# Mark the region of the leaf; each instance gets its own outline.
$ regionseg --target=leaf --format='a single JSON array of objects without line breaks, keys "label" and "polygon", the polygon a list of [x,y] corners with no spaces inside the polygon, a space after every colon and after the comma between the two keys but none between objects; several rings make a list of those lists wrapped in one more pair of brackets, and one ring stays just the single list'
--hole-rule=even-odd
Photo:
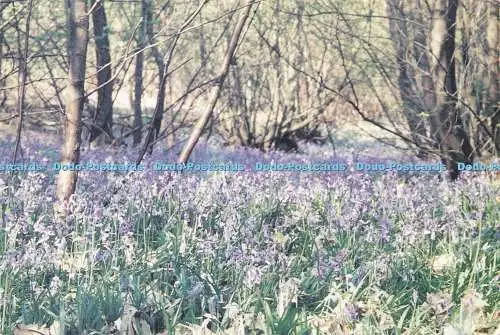
[{"label": "leaf", "polygon": [[434,312],[436,316],[446,316],[448,312],[449,312],[453,305],[451,294],[447,292],[440,291],[440,292],[431,293],[427,293],[426,301]]},{"label": "leaf", "polygon": [[473,313],[482,313],[483,309],[489,305],[482,299],[482,298],[481,294],[477,292],[473,289],[471,289],[465,292],[463,299],[462,297],[462,307],[466,312]]},{"label": "leaf", "polygon": [[434,272],[438,273],[442,273],[454,268],[455,267],[456,259],[454,255],[452,254],[442,254],[444,255],[435,256],[431,261],[431,267]]},{"label": "leaf", "polygon": [[443,335],[465,335],[461,331],[447,323],[443,329]]},{"label": "leaf", "polygon": [[279,317],[283,316],[286,309],[291,303],[297,303],[298,299],[299,289],[299,280],[295,278],[290,278],[285,282],[281,281],[279,285],[279,290],[277,308],[277,313]]},{"label": "leaf", "polygon": [[201,335],[210,335],[215,334],[203,325],[199,325],[193,324],[184,325],[180,324],[175,329],[175,334],[180,334]]},{"label": "leaf", "polygon": [[103,335],[107,335],[118,334],[119,332],[119,326],[117,327],[116,323],[112,323],[112,324],[105,325],[101,330],[101,332]]},{"label": "leaf", "polygon": [[395,327],[395,324],[393,319],[392,316],[383,312],[380,312],[379,314],[379,318],[378,327],[379,329],[384,331],[392,329]]},{"label": "leaf", "polygon": [[15,329],[14,330],[14,335],[58,335],[58,330],[60,327],[59,323],[56,320],[49,329],[43,326],[33,325],[17,325]]},{"label": "leaf", "polygon": [[152,335],[152,333],[149,325],[146,320],[143,319],[139,317],[135,317],[133,321],[133,328],[135,332],[135,334],[140,335]]},{"label": "leaf", "polygon": [[399,330],[402,330],[403,328],[404,322],[408,313],[410,310],[411,306],[409,304],[408,306],[403,312],[398,322],[398,324],[397,326]]},{"label": "leaf", "polygon": [[282,232],[276,232],[274,236],[275,241],[279,244],[284,248],[289,240],[289,238],[281,233]]},{"label": "leaf", "polygon": [[287,309],[284,316],[279,320],[278,329],[282,330],[280,333],[288,332],[294,328],[296,320],[297,310],[295,306],[295,304],[290,304]]}]

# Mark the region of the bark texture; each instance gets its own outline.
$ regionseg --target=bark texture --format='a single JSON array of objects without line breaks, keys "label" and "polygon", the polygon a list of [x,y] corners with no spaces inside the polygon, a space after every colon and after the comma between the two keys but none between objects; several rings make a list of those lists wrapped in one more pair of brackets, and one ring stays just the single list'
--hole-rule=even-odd
[{"label": "bark texture", "polygon": [[96,51],[98,88],[98,102],[93,120],[94,125],[91,131],[89,142],[94,142],[102,133],[106,138],[106,142],[110,143],[113,137],[112,130],[112,121],[113,89],[111,63],[109,35],[109,29],[105,10],[103,0],[93,0],[92,3],[95,7],[92,13],[93,27],[95,38]]}]

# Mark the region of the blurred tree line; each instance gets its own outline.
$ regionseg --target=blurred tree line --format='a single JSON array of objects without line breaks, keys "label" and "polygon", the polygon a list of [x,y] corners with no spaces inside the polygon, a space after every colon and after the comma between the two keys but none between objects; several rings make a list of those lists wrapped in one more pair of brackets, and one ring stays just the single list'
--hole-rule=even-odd
[{"label": "blurred tree line", "polygon": [[[448,165],[452,180],[458,176],[457,162],[472,162],[475,157],[497,155],[500,149],[499,102],[499,3],[494,0],[479,1],[469,0],[285,0],[263,1],[196,0],[190,1],[162,0],[68,0],[57,2],[42,0],[0,0],[0,113],[2,121],[17,123],[17,141],[13,161],[17,159],[21,149],[23,120],[36,120],[41,125],[51,124],[64,130],[62,161],[78,162],[81,145],[116,144],[128,142],[140,148],[138,162],[163,138],[169,147],[187,139],[183,130],[192,132],[179,159],[185,162],[200,136],[217,136],[227,145],[242,145],[262,149],[295,150],[299,140],[326,143],[336,121],[347,115],[354,115],[401,139],[420,157],[438,156]],[[73,192],[76,175],[69,175],[59,183],[66,185],[59,197],[66,198]]]}]

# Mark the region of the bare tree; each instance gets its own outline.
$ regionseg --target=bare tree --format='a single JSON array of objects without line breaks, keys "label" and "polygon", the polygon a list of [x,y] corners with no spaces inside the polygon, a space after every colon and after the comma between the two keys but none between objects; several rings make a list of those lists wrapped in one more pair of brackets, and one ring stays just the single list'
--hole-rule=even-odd
[{"label": "bare tree", "polygon": [[[414,38],[413,41],[413,53],[417,68],[417,73],[416,77],[418,82],[420,102],[424,110],[424,112],[428,114],[435,109],[436,103],[436,95],[434,82],[432,77],[429,52],[428,49],[428,41],[426,27],[427,25],[424,19],[422,4],[422,0],[414,0],[414,4],[410,18],[412,22]],[[437,134],[437,130],[433,128],[433,124],[431,124],[430,133],[431,139],[436,140],[435,135]],[[435,145],[437,148],[437,140]]]},{"label": "bare tree", "polygon": [[487,2],[488,11],[487,32],[488,57],[487,58],[488,80],[488,94],[487,105],[488,113],[491,118],[491,127],[494,138],[494,145],[497,155],[500,154],[500,40],[500,21],[499,19],[500,5],[497,1],[491,0]]},{"label": "bare tree", "polygon": [[[165,97],[166,93],[164,83],[163,85],[165,73],[164,74],[166,68],[168,72],[168,67],[169,66],[165,67],[165,60],[163,56],[158,47],[154,45],[151,50],[152,50],[152,54],[158,70],[159,88],[157,99],[157,108],[156,106],[152,123],[153,131],[152,135],[148,134],[145,145],[149,145],[150,142],[155,140],[158,136],[160,131],[163,116],[165,101]],[[148,14],[147,23],[147,34],[148,40],[150,44],[154,44],[153,20],[152,15],[152,7],[150,3],[147,10]],[[163,8],[167,7],[168,10],[170,4],[167,2]],[[151,152],[153,147],[154,146],[149,146]],[[175,47],[171,48],[175,50]],[[158,109],[158,112],[155,111]]]},{"label": "bare tree", "polygon": [[3,61],[4,53],[4,45],[5,41],[4,32],[3,21],[4,9],[6,8],[8,4],[6,3],[0,3],[0,107],[1,109],[4,105],[7,98],[6,91],[2,89],[5,85],[5,81],[3,71],[3,65],[4,59]]},{"label": "bare tree", "polygon": [[141,23],[137,45],[138,51],[135,62],[134,81],[134,96],[133,100],[134,114],[134,125],[135,131],[133,137],[133,145],[135,146],[140,144],[142,139],[142,129],[143,125],[142,118],[142,109],[141,104],[143,92],[143,79],[144,57],[144,48],[146,43],[148,12],[149,5],[148,4],[149,0],[141,0]]},{"label": "bare tree", "polygon": [[[202,9],[208,2],[208,0],[202,0],[195,11],[183,22],[171,44],[170,44],[166,59],[164,58],[156,47],[151,48],[158,68],[160,81],[158,91],[155,109],[153,115],[152,123],[149,128],[146,137],[142,150],[140,152],[136,163],[139,164],[142,160],[147,150],[152,153],[154,141],[159,137],[164,110],[166,82],[167,80],[169,69],[177,44],[182,33],[193,21],[198,15]],[[148,24],[148,34],[151,44],[153,35],[151,24]]]},{"label": "bare tree", "polygon": [[[66,96],[66,108],[64,122],[64,140],[62,151],[61,164],[78,163],[80,156],[81,134],[81,118],[84,100],[84,86],[88,37],[89,18],[87,12],[87,0],[67,0],[67,14],[69,34],[68,39],[69,69],[69,75]],[[77,171],[68,171],[60,170],[57,181],[57,200],[62,204],[68,200],[75,190],[78,176]]]},{"label": "bare tree", "polygon": [[25,100],[26,80],[28,71],[27,66],[28,59],[29,37],[31,17],[33,5],[33,1],[31,0],[28,2],[27,13],[25,31],[25,36],[23,48],[22,55],[19,55],[19,76],[18,99],[17,109],[18,117],[18,121],[16,142],[14,152],[13,159],[13,163],[15,163],[17,158],[18,153],[20,149],[21,143],[21,135],[23,124],[23,120],[25,104]]},{"label": "bare tree", "polygon": [[113,87],[110,49],[109,34],[109,29],[105,10],[103,0],[92,0],[93,9],[92,14],[94,35],[96,50],[97,69],[98,97],[98,101],[93,118],[93,124],[90,134],[89,142],[93,142],[104,132],[109,143],[113,136],[112,129],[112,123]]},{"label": "bare tree", "polygon": [[220,70],[217,79],[215,88],[213,90],[207,109],[199,120],[195,126],[187,143],[186,143],[178,160],[179,163],[183,163],[187,162],[190,156],[209,120],[213,113],[215,107],[220,96],[221,90],[229,70],[229,67],[235,54],[236,48],[239,42],[240,36],[251,11],[253,1],[250,1],[245,7],[238,21],[234,30]]},{"label": "bare tree", "polygon": [[[403,0],[387,0],[387,6],[389,21],[389,25],[396,54],[396,60],[398,67],[398,85],[401,97],[403,113],[408,123],[411,133],[412,138],[416,144],[420,147],[420,145],[426,137],[426,132],[425,123],[421,115],[425,110],[419,102],[418,95],[416,91],[416,82],[415,73],[411,63],[411,59],[407,59],[410,44],[407,23],[407,19]],[[425,157],[425,151],[419,150],[418,156]]]},{"label": "bare tree", "polygon": [[450,178],[453,180],[457,178],[459,174],[458,163],[463,162],[470,163],[473,159],[473,150],[470,144],[468,136],[463,127],[462,120],[457,108],[457,84],[455,72],[455,41],[456,19],[458,4],[458,0],[438,0],[433,13],[433,26],[431,34],[431,50],[433,57],[433,62],[432,71],[436,85],[437,97],[437,104],[436,109],[431,116],[431,122],[434,123],[434,128],[438,129],[437,138],[442,156],[443,162],[448,168]]}]

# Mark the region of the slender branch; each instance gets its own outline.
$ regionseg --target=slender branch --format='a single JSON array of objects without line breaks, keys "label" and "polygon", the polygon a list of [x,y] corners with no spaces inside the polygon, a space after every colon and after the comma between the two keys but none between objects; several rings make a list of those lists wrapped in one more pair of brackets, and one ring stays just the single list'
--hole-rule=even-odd
[{"label": "slender branch", "polygon": [[207,109],[198,122],[195,127],[179,158],[178,162],[183,163],[187,162],[203,131],[213,113],[215,107],[220,96],[221,90],[226,77],[237,46],[240,38],[241,33],[249,15],[252,7],[252,2],[249,2],[245,10],[242,14],[233,32],[228,49],[227,49],[225,57],[218,76],[217,85],[214,90]]},{"label": "slender branch", "polygon": [[19,116],[17,128],[16,142],[12,161],[15,165],[20,146],[21,136],[23,122],[23,118],[25,99],[26,82],[27,74],[28,46],[29,48],[29,31],[31,19],[33,0],[29,0],[28,5],[27,11],[26,26],[26,33],[24,43],[23,58],[20,60],[21,64],[20,69],[21,70],[20,77],[20,85],[18,99],[18,116]]},{"label": "slender branch", "polygon": [[[153,121],[157,118],[159,113],[164,111],[160,111],[160,97],[165,88],[166,83],[168,76],[168,69],[172,60],[174,51],[176,47],[178,40],[181,35],[177,34],[169,50],[166,61],[163,68],[162,79],[160,83],[155,108],[152,119]],[[201,11],[203,7],[207,4],[209,0],[203,0],[200,4],[196,10],[189,16],[179,29],[178,32],[180,32],[184,30],[191,24]],[[148,130],[148,132],[142,148],[137,159],[137,164],[140,164],[143,158],[152,139],[154,127],[151,125]]]}]

